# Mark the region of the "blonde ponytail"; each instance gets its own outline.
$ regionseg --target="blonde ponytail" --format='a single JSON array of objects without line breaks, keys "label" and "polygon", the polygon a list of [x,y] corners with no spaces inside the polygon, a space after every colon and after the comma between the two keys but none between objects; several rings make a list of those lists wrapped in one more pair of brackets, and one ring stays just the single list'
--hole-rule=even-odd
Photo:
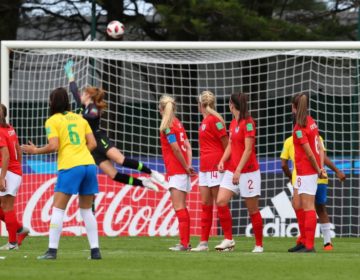
[{"label": "blonde ponytail", "polygon": [[199,99],[199,103],[200,103],[202,107],[204,107],[207,114],[210,114],[216,117],[225,125],[225,122],[221,115],[215,110],[215,98],[214,94],[210,91],[204,91],[200,94]]},{"label": "blonde ponytail", "polygon": [[164,132],[168,127],[169,129],[175,116],[175,112],[176,106],[174,98],[173,98],[168,95],[163,95],[160,99],[160,107],[163,111],[161,124],[160,127],[160,132]]}]

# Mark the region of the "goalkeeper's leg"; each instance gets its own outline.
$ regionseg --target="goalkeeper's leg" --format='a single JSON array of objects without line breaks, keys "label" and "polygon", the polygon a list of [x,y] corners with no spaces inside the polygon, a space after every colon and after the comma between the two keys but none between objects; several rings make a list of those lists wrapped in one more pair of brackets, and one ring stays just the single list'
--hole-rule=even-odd
[{"label": "goalkeeper's leg", "polygon": [[125,184],[136,186],[145,187],[153,190],[158,191],[158,187],[147,178],[141,180],[132,176],[125,174],[119,173],[110,160],[106,160],[101,162],[99,166],[102,171],[109,176],[112,180]]},{"label": "goalkeeper's leg", "polygon": [[152,170],[147,166],[141,162],[124,156],[116,147],[112,147],[106,152],[106,156],[111,160],[118,164],[128,168],[136,170],[140,172],[145,173],[150,175],[151,179],[160,184],[164,184],[165,182],[165,177],[161,174],[158,172],[154,170]]}]

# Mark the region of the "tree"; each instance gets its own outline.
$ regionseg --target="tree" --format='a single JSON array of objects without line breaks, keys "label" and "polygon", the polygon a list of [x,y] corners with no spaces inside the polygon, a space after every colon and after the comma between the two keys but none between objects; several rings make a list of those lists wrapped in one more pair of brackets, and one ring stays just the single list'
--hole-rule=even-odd
[{"label": "tree", "polygon": [[[69,40],[73,39],[78,40],[85,40],[90,33],[91,21],[91,1],[86,0],[5,0],[0,3],[0,38],[10,40],[16,40],[16,31],[19,27],[23,27],[28,32],[30,28],[34,30],[33,34],[26,33],[26,39],[38,40],[39,39],[47,40],[51,39],[58,40],[63,38]],[[141,13],[136,0],[96,0],[97,7],[96,12],[97,24],[96,31],[105,36],[106,24],[110,21],[115,19],[121,21],[127,26],[131,26],[136,29],[145,22],[145,16]],[[144,39],[140,35],[138,39]],[[155,40],[158,35],[154,34]]]},{"label": "tree", "polygon": [[336,15],[341,12],[353,9],[359,6],[359,1],[328,1],[330,6],[322,2],[311,0],[298,1],[294,0],[228,0],[220,1],[212,0],[202,1],[196,0],[178,1],[174,0],[152,1],[145,1],[153,4],[161,19],[159,32],[165,40],[236,40],[241,41],[272,40],[322,40],[353,39],[351,32],[355,30],[356,26],[341,27]]},{"label": "tree", "polygon": [[[341,26],[337,15],[342,12],[356,9],[359,5],[360,0],[330,0],[326,1],[310,0],[222,0],[142,0],[96,0],[97,6],[97,33],[105,34],[106,23],[115,19],[122,21],[127,28],[132,27],[136,34],[130,38],[142,40],[146,37],[153,40],[237,40],[241,41],[272,40],[340,40],[356,39],[354,33],[356,26]],[[84,40],[89,34],[91,25],[90,8],[91,0],[2,0],[0,6],[0,39],[16,39],[16,30],[18,26],[33,27],[37,32],[32,39],[59,39],[59,30],[62,36],[69,35],[64,39]],[[153,16],[142,12],[139,5],[144,2],[154,6]],[[46,36],[42,34],[51,34]]]},{"label": "tree", "polygon": [[3,0],[0,4],[0,40],[8,40],[15,39],[19,20],[19,12],[22,2],[21,0]]}]

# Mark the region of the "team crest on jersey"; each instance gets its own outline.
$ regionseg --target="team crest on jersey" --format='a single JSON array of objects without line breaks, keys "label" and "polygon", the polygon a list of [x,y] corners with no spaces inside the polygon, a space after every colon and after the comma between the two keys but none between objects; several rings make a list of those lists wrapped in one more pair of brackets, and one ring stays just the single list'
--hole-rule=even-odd
[{"label": "team crest on jersey", "polygon": [[205,131],[206,127],[206,124],[202,124],[201,129],[203,131]]},{"label": "team crest on jersey", "polygon": [[49,135],[50,135],[51,131],[51,128],[50,127],[46,127],[46,134]]},{"label": "team crest on jersey", "polygon": [[13,129],[8,131],[8,135],[11,136],[15,135],[15,131]]},{"label": "team crest on jersey", "polygon": [[165,129],[165,134],[169,134],[170,132],[170,128],[166,128],[168,129]]}]

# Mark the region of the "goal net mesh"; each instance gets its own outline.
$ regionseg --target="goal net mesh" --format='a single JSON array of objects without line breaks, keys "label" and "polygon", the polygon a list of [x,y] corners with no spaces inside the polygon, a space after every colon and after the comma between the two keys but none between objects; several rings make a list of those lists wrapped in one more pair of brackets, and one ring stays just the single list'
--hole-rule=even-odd
[{"label": "goal net mesh", "polygon": [[[256,150],[261,169],[262,185],[260,207],[264,222],[264,234],[271,236],[293,236],[297,234],[295,214],[291,207],[291,190],[286,186],[287,180],[282,173],[280,155],[284,140],[292,134],[291,96],[299,92],[307,92],[310,97],[310,113],[317,122],[328,156],[347,177],[346,183],[340,183],[333,172],[329,171],[328,206],[334,236],[360,236],[359,191],[359,127],[360,53],[356,51],[296,50],[248,50],[190,49],[186,50],[166,49],[13,49],[10,60],[10,97],[9,112],[10,123],[16,128],[21,145],[30,140],[39,146],[47,142],[44,126],[48,113],[49,95],[52,89],[59,87],[69,88],[63,68],[68,59],[74,60],[75,79],[80,89],[89,85],[101,87],[105,90],[108,107],[102,116],[101,125],[116,146],[125,156],[138,159],[153,169],[164,172],[159,137],[160,116],[158,110],[158,102],[161,95],[165,93],[175,97],[177,104],[177,115],[184,125],[193,149],[193,165],[198,171],[198,131],[202,116],[198,110],[197,96],[204,90],[210,90],[216,95],[217,109],[229,125],[232,118],[228,105],[230,94],[241,91],[249,94],[249,110],[257,125]],[[99,171],[100,192],[96,200],[96,213],[101,234],[112,236],[121,235],[177,235],[177,223],[172,210],[168,192],[163,188],[156,194],[146,190],[122,185],[114,182]],[[23,183],[17,199],[18,214],[35,235],[47,234],[49,224],[54,183],[56,179],[56,155],[23,156],[24,174]],[[234,235],[252,235],[251,224],[244,202],[240,197],[234,197],[231,202]],[[200,235],[200,223],[201,203],[196,177],[193,181],[193,189],[188,198],[188,206],[191,213],[192,235]],[[64,230],[70,234],[84,234],[84,227],[73,197],[65,218]],[[120,172],[146,176],[135,171],[117,166]],[[223,234],[215,218],[212,234]],[[74,110],[76,103],[71,99]]]}]

